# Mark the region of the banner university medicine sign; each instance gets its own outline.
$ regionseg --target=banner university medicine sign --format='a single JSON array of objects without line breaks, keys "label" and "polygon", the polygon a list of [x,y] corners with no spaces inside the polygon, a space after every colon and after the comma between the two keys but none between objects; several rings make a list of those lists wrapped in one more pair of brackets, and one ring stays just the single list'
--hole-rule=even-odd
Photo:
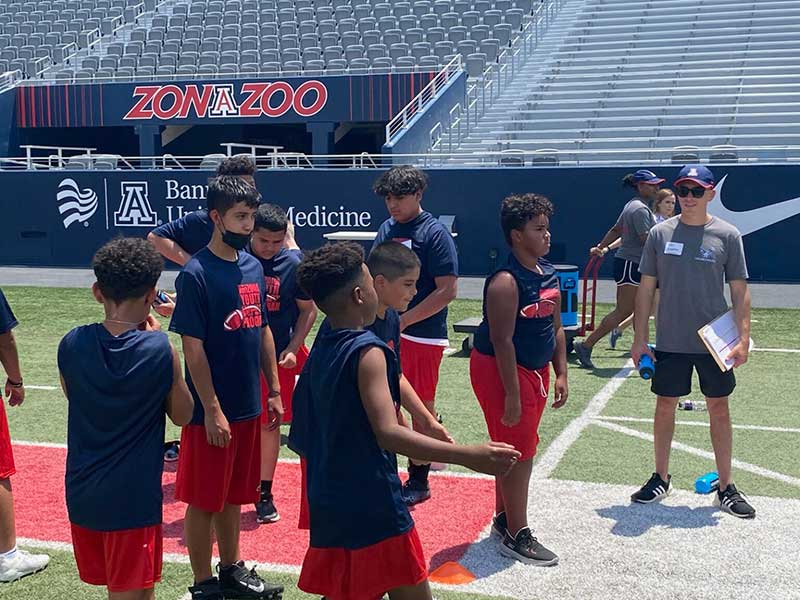
[{"label": "banner university medicine sign", "polygon": [[333,76],[309,79],[300,77],[276,79],[153,82],[31,86],[17,87],[17,126],[24,128],[120,126],[146,124],[219,124],[227,122],[243,123],[372,122],[386,122],[399,112],[433,77],[434,73],[395,73],[377,75]]}]

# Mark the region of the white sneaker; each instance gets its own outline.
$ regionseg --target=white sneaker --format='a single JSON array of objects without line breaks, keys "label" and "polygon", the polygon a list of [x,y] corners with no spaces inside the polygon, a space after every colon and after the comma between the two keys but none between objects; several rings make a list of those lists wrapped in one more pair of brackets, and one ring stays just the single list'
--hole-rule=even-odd
[{"label": "white sneaker", "polygon": [[10,582],[18,580],[25,576],[33,574],[42,570],[49,564],[50,558],[48,555],[42,555],[32,554],[24,550],[18,549],[15,555],[11,558],[0,558],[0,582]]}]

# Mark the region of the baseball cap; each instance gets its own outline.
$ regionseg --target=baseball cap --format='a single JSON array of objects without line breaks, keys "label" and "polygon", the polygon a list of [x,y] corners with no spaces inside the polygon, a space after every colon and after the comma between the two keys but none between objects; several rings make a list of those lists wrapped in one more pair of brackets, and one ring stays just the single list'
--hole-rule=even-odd
[{"label": "baseball cap", "polygon": [[658,177],[651,171],[642,169],[636,171],[633,175],[633,179],[635,183],[659,184],[664,182],[666,180]]},{"label": "baseball cap", "polygon": [[691,181],[707,189],[713,188],[715,184],[715,177],[711,170],[702,165],[686,165],[680,171],[674,185],[677,185],[685,181]]}]

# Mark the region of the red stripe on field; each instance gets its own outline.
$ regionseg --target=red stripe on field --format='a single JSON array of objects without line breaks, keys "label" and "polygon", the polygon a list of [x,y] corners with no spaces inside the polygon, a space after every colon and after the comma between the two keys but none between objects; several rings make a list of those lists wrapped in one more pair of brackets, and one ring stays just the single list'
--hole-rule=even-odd
[{"label": "red stripe on field", "polygon": [[[490,479],[433,475],[431,479],[432,499],[416,508],[412,512],[431,570],[447,561],[459,560],[492,518],[494,502],[494,482]],[[65,449],[14,445],[17,473],[13,478],[17,533],[22,538],[72,543],[64,497]],[[242,555],[246,560],[301,566],[308,543],[308,532],[297,530],[300,481],[300,464],[280,462],[278,466],[273,490],[281,518],[280,522],[269,525],[257,525],[253,506],[243,506],[241,543]],[[174,500],[175,466],[173,462],[163,474],[164,504],[164,552],[187,554],[182,528],[185,505]],[[109,498],[108,510],[114,510],[114,500]]]}]

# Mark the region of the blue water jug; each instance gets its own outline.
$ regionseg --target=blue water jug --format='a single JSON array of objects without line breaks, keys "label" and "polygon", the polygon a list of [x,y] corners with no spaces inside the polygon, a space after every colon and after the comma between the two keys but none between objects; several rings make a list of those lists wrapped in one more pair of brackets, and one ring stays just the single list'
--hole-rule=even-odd
[{"label": "blue water jug", "polygon": [[[648,354],[643,354],[640,358],[637,368],[642,379],[649,380],[652,378],[655,372],[655,364],[652,358]],[[654,345],[649,345],[650,350],[654,351]]]},{"label": "blue water jug", "polygon": [[709,472],[697,478],[695,485],[696,492],[700,494],[708,494],[718,489],[719,483],[718,472]]}]

